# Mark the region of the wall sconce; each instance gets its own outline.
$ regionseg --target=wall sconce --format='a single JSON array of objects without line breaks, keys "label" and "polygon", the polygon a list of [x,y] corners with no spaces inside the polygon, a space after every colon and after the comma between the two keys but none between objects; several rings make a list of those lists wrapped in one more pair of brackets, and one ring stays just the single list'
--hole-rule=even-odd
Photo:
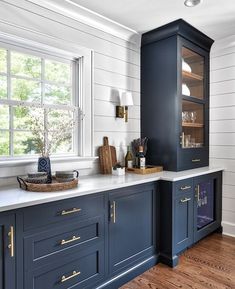
[{"label": "wall sconce", "polygon": [[132,106],[133,104],[133,100],[132,93],[130,92],[123,92],[120,98],[120,106],[116,106],[116,117],[119,118],[124,118],[125,116],[125,122],[129,121],[128,120],[128,106]]}]

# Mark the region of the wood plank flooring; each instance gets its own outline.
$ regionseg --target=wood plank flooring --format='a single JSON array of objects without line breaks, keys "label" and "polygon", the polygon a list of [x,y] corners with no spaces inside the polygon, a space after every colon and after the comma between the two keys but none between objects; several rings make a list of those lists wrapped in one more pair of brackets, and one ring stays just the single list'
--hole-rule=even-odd
[{"label": "wood plank flooring", "polygon": [[144,273],[123,286],[119,289],[177,289],[181,288],[186,289],[204,289],[208,288],[213,289],[235,289],[235,238],[230,237],[217,234],[213,234],[202,240],[193,247],[183,253],[180,257],[179,265],[174,268],[170,268],[163,264],[159,264]]}]

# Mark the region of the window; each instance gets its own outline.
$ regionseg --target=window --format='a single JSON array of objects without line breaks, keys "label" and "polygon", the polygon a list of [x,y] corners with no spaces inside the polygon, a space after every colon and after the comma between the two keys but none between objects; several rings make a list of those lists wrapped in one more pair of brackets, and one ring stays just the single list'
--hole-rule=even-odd
[{"label": "window", "polygon": [[78,91],[75,79],[78,69],[78,61],[74,60],[36,53],[33,51],[22,49],[17,50],[13,48],[8,49],[0,46],[0,159],[6,159],[36,155],[43,152],[45,149],[49,151],[51,155],[78,155]]}]

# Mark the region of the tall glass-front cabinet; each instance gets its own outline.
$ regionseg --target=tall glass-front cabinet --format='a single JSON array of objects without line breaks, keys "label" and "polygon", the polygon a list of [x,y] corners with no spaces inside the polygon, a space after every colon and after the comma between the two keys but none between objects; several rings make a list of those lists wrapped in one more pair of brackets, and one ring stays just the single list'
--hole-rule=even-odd
[{"label": "tall glass-front cabinet", "polygon": [[142,36],[141,59],[141,134],[149,138],[147,157],[148,164],[159,165],[163,165],[166,170],[178,171],[188,169],[200,167],[208,165],[209,153],[209,53],[213,40],[193,27],[183,20],[181,19],[146,33]]}]

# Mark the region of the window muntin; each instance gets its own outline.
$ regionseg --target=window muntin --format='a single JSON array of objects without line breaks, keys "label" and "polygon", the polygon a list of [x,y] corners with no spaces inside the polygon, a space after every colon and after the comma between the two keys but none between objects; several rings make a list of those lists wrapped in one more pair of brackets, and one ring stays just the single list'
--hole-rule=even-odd
[{"label": "window muntin", "polygon": [[[77,150],[76,146],[78,134],[78,126],[75,120],[78,113],[75,87],[73,74],[78,64],[76,60],[70,60],[54,57],[30,54],[31,50],[24,52],[18,51],[11,49],[0,48],[0,159],[7,159],[15,157],[30,156],[40,153],[35,144],[37,140],[32,132],[35,127],[35,122],[40,120],[42,128],[37,136],[42,137],[46,134],[49,140],[52,155],[77,155]],[[66,131],[61,135],[61,127],[65,128],[66,125]]]}]

